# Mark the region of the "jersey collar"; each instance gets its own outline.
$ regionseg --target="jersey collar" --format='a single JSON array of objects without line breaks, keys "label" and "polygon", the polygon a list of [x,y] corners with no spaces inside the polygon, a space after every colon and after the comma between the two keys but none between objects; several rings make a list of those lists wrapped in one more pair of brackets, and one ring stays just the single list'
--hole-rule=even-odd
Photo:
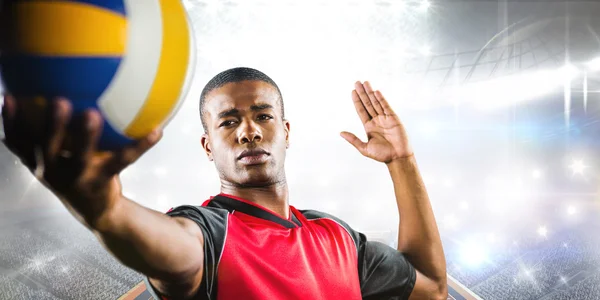
[{"label": "jersey collar", "polygon": [[251,216],[274,222],[289,229],[301,227],[301,223],[290,208],[290,220],[287,220],[267,209],[259,205],[240,198],[225,194],[220,194],[213,197],[205,206],[226,209],[231,213],[234,211],[238,211]]}]

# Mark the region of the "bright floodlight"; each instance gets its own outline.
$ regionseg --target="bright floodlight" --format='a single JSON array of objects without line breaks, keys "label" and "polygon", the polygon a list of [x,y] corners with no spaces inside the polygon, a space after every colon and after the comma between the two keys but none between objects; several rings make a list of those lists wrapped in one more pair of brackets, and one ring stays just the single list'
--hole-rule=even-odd
[{"label": "bright floodlight", "polygon": [[463,246],[461,251],[462,255],[461,254],[462,262],[465,264],[472,267],[478,266],[487,260],[487,251],[477,243],[471,243]]},{"label": "bright floodlight", "polygon": [[[445,91],[443,96],[450,102],[456,104],[472,103],[482,109],[491,109],[513,105],[517,103],[539,99],[543,96],[565,86],[565,82],[574,80],[580,72],[574,66],[566,65],[566,66],[556,69],[520,73],[515,75],[506,76],[493,79],[469,83],[456,86]],[[482,93],[487,96],[482,98]]]},{"label": "bright floodlight", "polygon": [[42,259],[37,258],[33,260],[33,264],[35,267],[39,267],[43,265],[44,263]]},{"label": "bright floodlight", "polygon": [[569,215],[573,215],[576,214],[577,210],[574,206],[569,206],[567,210],[567,212]]},{"label": "bright floodlight", "polygon": [[564,66],[559,69],[559,72],[566,78],[570,80],[578,75],[579,71],[576,67],[571,64],[565,64]]},{"label": "bright floodlight", "polygon": [[424,12],[428,10],[430,8],[431,4],[428,0],[423,0],[420,5],[419,7],[419,11],[420,10]]},{"label": "bright floodlight", "polygon": [[570,166],[571,170],[572,168],[573,174],[583,174],[583,172],[586,167],[583,162],[582,160],[574,160]]},{"label": "bright floodlight", "polygon": [[537,231],[539,235],[545,237],[547,236],[547,232],[548,232],[546,227],[544,226],[540,226]]},{"label": "bright floodlight", "polygon": [[590,61],[587,65],[590,71],[594,72],[596,71],[600,71],[600,57],[599,57]]},{"label": "bright floodlight", "polygon": [[543,174],[542,174],[541,170],[537,169],[536,169],[532,172],[532,177],[535,179],[537,179],[541,178]]}]

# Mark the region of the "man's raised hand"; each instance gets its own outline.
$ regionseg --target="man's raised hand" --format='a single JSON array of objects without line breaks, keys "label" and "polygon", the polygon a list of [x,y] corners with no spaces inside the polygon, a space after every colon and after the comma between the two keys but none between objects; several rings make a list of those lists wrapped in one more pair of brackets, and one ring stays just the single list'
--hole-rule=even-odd
[{"label": "man's raised hand", "polygon": [[414,154],[412,148],[409,143],[405,129],[399,118],[392,109],[383,95],[380,91],[374,91],[369,82],[355,82],[355,88],[352,92],[352,97],[354,104],[356,110],[366,132],[368,142],[363,142],[354,134],[347,132],[342,132],[341,136],[356,148],[362,155],[387,164],[395,160],[412,156]]}]

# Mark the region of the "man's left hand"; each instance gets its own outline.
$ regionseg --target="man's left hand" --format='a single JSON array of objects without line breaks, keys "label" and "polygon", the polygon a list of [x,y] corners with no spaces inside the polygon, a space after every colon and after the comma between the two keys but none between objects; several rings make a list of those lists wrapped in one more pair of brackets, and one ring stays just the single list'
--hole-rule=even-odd
[{"label": "man's left hand", "polygon": [[354,146],[362,155],[387,164],[397,159],[409,157],[413,155],[413,150],[409,143],[405,129],[399,118],[394,112],[380,91],[374,91],[369,82],[355,82],[355,88],[352,92],[352,98],[357,112],[362,122],[367,135],[368,140],[366,143],[362,141],[353,134],[348,132],[342,132],[341,136]]}]

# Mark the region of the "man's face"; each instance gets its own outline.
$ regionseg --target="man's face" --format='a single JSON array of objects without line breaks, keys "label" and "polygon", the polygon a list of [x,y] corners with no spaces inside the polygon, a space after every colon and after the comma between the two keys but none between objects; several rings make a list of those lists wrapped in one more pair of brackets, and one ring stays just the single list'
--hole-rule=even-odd
[{"label": "man's face", "polygon": [[259,187],[273,184],[285,180],[284,164],[289,135],[289,122],[282,120],[279,98],[276,88],[269,84],[261,81],[244,81],[235,83],[229,83],[210,92],[205,98],[205,118],[207,126],[207,132],[202,139],[203,146],[209,158],[214,161],[222,180],[238,185]]}]

